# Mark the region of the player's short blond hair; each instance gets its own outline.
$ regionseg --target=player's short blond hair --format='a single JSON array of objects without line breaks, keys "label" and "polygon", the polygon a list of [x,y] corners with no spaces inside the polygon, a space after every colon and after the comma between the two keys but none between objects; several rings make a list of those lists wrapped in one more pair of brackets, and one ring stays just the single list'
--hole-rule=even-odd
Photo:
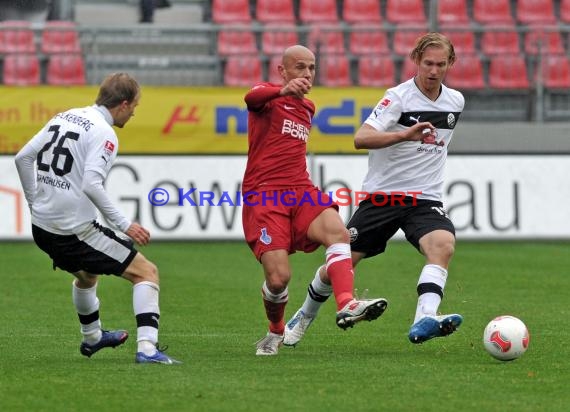
[{"label": "player's short blond hair", "polygon": [[416,41],[414,49],[411,51],[409,56],[415,63],[419,63],[425,51],[429,47],[438,47],[447,49],[448,53],[448,62],[450,66],[456,61],[456,57],[453,44],[451,42],[447,37],[440,33],[436,32],[431,32],[423,35],[419,37]]},{"label": "player's short blond hair", "polygon": [[95,103],[110,109],[115,107],[125,101],[130,104],[137,96],[140,92],[140,87],[137,81],[133,77],[126,73],[114,73],[107,76],[103,81],[100,86],[99,92]]}]

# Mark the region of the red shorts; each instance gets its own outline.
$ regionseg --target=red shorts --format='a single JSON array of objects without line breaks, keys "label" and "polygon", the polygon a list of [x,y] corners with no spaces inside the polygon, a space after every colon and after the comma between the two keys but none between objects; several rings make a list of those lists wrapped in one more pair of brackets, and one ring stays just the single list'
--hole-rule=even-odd
[{"label": "red shorts", "polygon": [[307,239],[307,232],[310,225],[317,216],[325,209],[332,207],[338,210],[338,206],[327,194],[322,192],[316,187],[306,187],[308,188],[287,189],[253,192],[246,194],[243,200],[242,217],[243,227],[246,241],[259,261],[263,253],[267,251],[285,249],[290,254],[300,251],[311,252],[318,248],[320,244]]}]

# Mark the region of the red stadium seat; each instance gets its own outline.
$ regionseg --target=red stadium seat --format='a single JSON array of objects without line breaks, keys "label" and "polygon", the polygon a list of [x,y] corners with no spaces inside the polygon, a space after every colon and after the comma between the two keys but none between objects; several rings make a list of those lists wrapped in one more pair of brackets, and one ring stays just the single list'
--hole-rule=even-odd
[{"label": "red stadium seat", "polygon": [[299,37],[294,25],[284,25],[273,24],[269,25],[266,25],[262,33],[261,42],[261,46],[263,53],[270,55],[276,54],[280,54],[288,47],[299,43]]},{"label": "red stadium seat", "polygon": [[442,28],[442,32],[452,41],[456,53],[467,53],[467,54],[476,52],[476,45],[475,34],[471,29],[467,28],[463,30],[447,30],[444,28]]},{"label": "red stadium seat", "polygon": [[399,82],[403,82],[408,80],[416,76],[418,70],[418,66],[408,57],[407,57],[403,60],[402,67],[402,68],[400,72],[400,77]]},{"label": "red stadium seat", "polygon": [[368,55],[389,54],[390,52],[388,37],[386,32],[376,25],[370,25],[369,23],[352,25],[349,37],[349,49],[351,53],[358,55]]},{"label": "red stadium seat", "polygon": [[248,26],[225,26],[218,34],[218,39],[217,44],[218,54],[222,56],[241,54],[256,54],[258,51],[254,34]]},{"label": "red stadium seat", "polygon": [[560,21],[565,24],[569,24],[570,22],[570,0],[561,0],[560,5],[560,9],[559,13]]},{"label": "red stadium seat", "polygon": [[360,86],[383,87],[390,87],[394,86],[396,82],[395,77],[395,67],[393,59],[388,55],[376,55],[372,56],[361,56],[358,63],[358,82]]},{"label": "red stadium seat", "polygon": [[525,58],[521,55],[514,55],[502,54],[500,55],[495,55],[490,57],[489,74],[489,85],[491,88],[504,89],[526,89],[529,87],[528,74]]},{"label": "red stadium seat", "polygon": [[424,6],[424,0],[387,0],[386,5],[386,20],[393,24],[410,23],[426,23],[427,21]]},{"label": "red stadium seat", "polygon": [[268,76],[268,81],[272,83],[278,84],[282,84],[283,80],[278,70],[278,66],[282,63],[282,59],[281,55],[273,55],[270,59],[268,65],[267,72]]},{"label": "red stadium seat", "polygon": [[41,41],[41,51],[46,54],[57,53],[79,53],[81,50],[78,32],[75,23],[70,21],[47,21],[42,32]]},{"label": "red stadium seat", "polygon": [[249,0],[213,0],[212,5],[212,20],[214,23],[221,24],[250,23],[252,19],[251,18]]},{"label": "red stadium seat", "polygon": [[227,86],[235,86],[250,87],[256,83],[262,81],[262,70],[261,63],[257,54],[253,55],[229,56],[226,60],[224,70],[224,84]]},{"label": "red stadium seat", "polygon": [[34,54],[9,54],[4,56],[3,67],[3,82],[5,85],[16,86],[30,86],[40,84],[40,65],[38,57]]},{"label": "red stadium seat", "polygon": [[561,54],[565,53],[564,43],[560,31],[549,31],[542,27],[536,27],[530,26],[531,30],[525,34],[524,47],[525,53],[532,55],[535,55],[539,53],[539,46],[541,54]]},{"label": "red stadium seat", "polygon": [[46,73],[46,82],[50,85],[84,85],[86,82],[84,60],[81,54],[75,53],[77,54],[55,54],[51,55],[48,61]]},{"label": "red stadium seat", "polygon": [[477,90],[484,89],[486,85],[484,80],[482,63],[478,54],[462,54],[448,71],[446,78],[445,84],[450,87],[462,90]]},{"label": "red stadium seat", "polygon": [[485,54],[489,55],[504,54],[518,54],[521,50],[520,46],[519,35],[514,26],[504,26],[504,27],[496,30],[492,29],[486,30],[481,34],[481,51]]},{"label": "red stadium seat", "polygon": [[509,24],[514,22],[512,13],[510,0],[473,0],[473,16],[475,21],[482,24],[509,23]]},{"label": "red stadium seat", "polygon": [[437,8],[438,12],[438,22],[441,24],[452,24],[467,25],[471,22],[467,12],[467,4],[466,0],[440,0],[437,2],[438,6]]},{"label": "red stadium seat", "polygon": [[335,0],[300,0],[299,9],[299,18],[302,23],[326,23],[337,22],[339,21],[338,16],[336,2]]},{"label": "red stadium seat", "polygon": [[8,20],[6,21],[0,22],[0,53],[34,53],[36,49],[34,34],[30,21]]},{"label": "red stadium seat", "polygon": [[345,53],[344,34],[340,25],[334,24],[313,24],[310,29],[307,42],[308,48],[316,52],[329,54],[333,53]]},{"label": "red stadium seat", "polygon": [[350,72],[350,64],[348,59],[345,55],[339,54],[321,55],[318,63],[319,65],[318,76],[320,85],[334,87],[352,86],[352,82]]},{"label": "red stadium seat", "polygon": [[343,21],[347,23],[381,23],[382,21],[380,9],[380,2],[377,0],[344,0],[343,5]]},{"label": "red stadium seat", "polygon": [[566,55],[546,55],[542,57],[542,77],[544,86],[548,88],[563,89],[570,89],[570,61]]},{"label": "red stadium seat", "polygon": [[554,12],[554,7],[553,0],[518,0],[516,9],[517,15],[517,19],[520,23],[527,24],[533,24],[537,23],[546,24],[556,24],[556,18]]},{"label": "red stadium seat", "polygon": [[399,25],[395,30],[393,38],[393,52],[401,56],[407,56],[410,52],[415,46],[416,40],[427,32],[427,28],[414,25]]},{"label": "red stadium seat", "polygon": [[256,19],[263,23],[295,23],[295,17],[293,4],[293,0],[257,0],[256,5]]}]

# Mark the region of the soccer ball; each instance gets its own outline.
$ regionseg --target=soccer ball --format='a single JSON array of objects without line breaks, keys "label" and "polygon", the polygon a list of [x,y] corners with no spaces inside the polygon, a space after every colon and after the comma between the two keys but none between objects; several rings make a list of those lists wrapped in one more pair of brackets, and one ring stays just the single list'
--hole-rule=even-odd
[{"label": "soccer ball", "polygon": [[486,350],[490,355],[499,360],[504,361],[509,361],[519,358],[527,350],[530,339],[528,330],[525,324],[518,318],[506,315],[497,317],[490,321],[484,330],[483,343]]}]

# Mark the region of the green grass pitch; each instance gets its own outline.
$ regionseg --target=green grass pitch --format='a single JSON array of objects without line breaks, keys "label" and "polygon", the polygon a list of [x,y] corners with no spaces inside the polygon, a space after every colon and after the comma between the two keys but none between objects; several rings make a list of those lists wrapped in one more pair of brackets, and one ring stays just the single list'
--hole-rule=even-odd
[{"label": "green grass pitch", "polygon": [[[328,411],[569,411],[570,399],[567,388],[570,377],[569,322],[570,242],[458,242],[441,308],[442,313],[458,312],[464,316],[464,323],[456,334],[415,346],[409,343],[406,336],[415,310],[416,296],[415,287],[423,259],[408,243],[393,242],[384,255],[361,263],[356,271],[355,286],[372,297],[381,296],[389,300],[389,308],[378,321],[361,323],[344,332],[334,324],[335,306],[330,298],[304,340],[295,348],[282,348],[277,357],[256,357],[254,342],[263,336],[267,328],[260,296],[262,269],[243,242],[180,243],[155,243],[140,250],[159,267],[161,275],[161,344],[169,345],[168,353],[185,363],[176,367],[134,364],[136,333],[129,282],[103,276],[98,289],[103,327],[129,329],[131,336],[123,347],[103,350],[88,360],[79,354],[80,333],[77,317],[71,302],[71,275],[51,269],[51,261],[31,243],[0,243],[0,410],[5,411]],[[520,359],[510,362],[495,361],[482,348],[482,332],[488,321],[501,313],[521,317],[531,332],[530,348]],[[303,301],[307,285],[324,256],[322,249],[312,254],[294,254],[291,259],[293,273],[287,319]]]}]

